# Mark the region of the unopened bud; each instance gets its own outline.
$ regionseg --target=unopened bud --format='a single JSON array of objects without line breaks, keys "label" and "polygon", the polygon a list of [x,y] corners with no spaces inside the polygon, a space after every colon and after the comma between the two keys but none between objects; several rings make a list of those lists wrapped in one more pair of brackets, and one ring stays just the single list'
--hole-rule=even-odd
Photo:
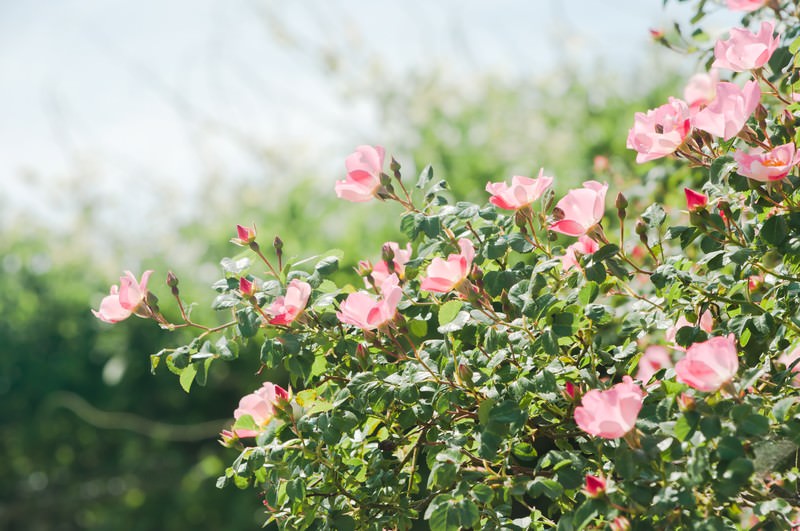
[{"label": "unopened bud", "polygon": [[284,244],[282,240],[279,236],[276,235],[273,241],[273,246],[277,254],[279,255],[283,252],[282,251]]},{"label": "unopened bud", "polygon": [[471,387],[473,379],[473,373],[471,369],[467,365],[463,363],[459,363],[457,370],[458,377],[461,382]]},{"label": "unopened bud", "polygon": [[179,281],[176,275],[171,271],[168,271],[166,279],[166,283],[169,287],[173,288],[177,287]]},{"label": "unopened bud", "polygon": [[628,202],[624,195],[620,191],[616,198],[615,205],[617,209],[618,218],[623,222],[626,217],[626,209],[628,205]]},{"label": "unopened bud", "polygon": [[359,276],[365,277],[371,274],[373,270],[373,266],[369,261],[363,260],[357,264],[356,271]]},{"label": "unopened bud", "polygon": [[608,157],[601,155],[596,155],[593,160],[593,167],[595,172],[599,173],[607,171],[610,167],[610,163]]},{"label": "unopened bud", "polygon": [[630,531],[631,527],[630,521],[624,516],[617,516],[609,524],[611,531]]},{"label": "unopened bud", "polygon": [[239,290],[243,296],[248,298],[253,296],[255,292],[255,284],[244,277],[241,277],[239,281]]},{"label": "unopened bud", "polygon": [[695,400],[692,396],[686,393],[682,393],[676,397],[676,401],[680,410],[683,411],[687,411],[695,409],[696,405]]},{"label": "unopened bud", "polygon": [[640,241],[646,245],[648,245],[648,235],[647,237],[648,226],[643,220],[639,219],[635,226],[635,234],[639,235]]},{"label": "unopened bud", "polygon": [[391,185],[391,177],[385,173],[381,172],[380,177],[380,182],[382,186],[387,187],[387,190]]},{"label": "unopened bud", "polygon": [[363,344],[359,343],[356,347],[355,354],[355,358],[360,365],[364,368],[369,367],[369,355],[368,348]]},{"label": "unopened bud", "polygon": [[395,178],[399,181],[401,180],[401,172],[400,174],[401,167],[400,163],[393,157],[391,159],[390,165],[390,169],[392,172]]},{"label": "unopened bud", "polygon": [[528,218],[522,209],[515,211],[514,221],[516,226],[521,228],[526,226]]},{"label": "unopened bud", "polygon": [[381,249],[381,256],[383,261],[390,265],[391,265],[395,257],[395,253],[390,243],[384,243]]},{"label": "unopened bud", "polygon": [[762,104],[758,104],[754,112],[754,115],[758,123],[760,124],[764,123],[768,115],[766,108]]}]

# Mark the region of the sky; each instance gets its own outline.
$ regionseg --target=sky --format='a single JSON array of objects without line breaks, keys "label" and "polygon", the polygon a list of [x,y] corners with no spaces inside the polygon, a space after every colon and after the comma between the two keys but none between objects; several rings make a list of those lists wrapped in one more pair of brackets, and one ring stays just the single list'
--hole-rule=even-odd
[{"label": "sky", "polygon": [[376,0],[283,2],[244,0],[173,0],[169,2],[117,0],[62,0],[58,2],[0,2],[0,225],[10,226],[25,212],[46,224],[57,225],[88,204],[105,206],[109,221],[130,225],[124,214],[129,204],[158,203],[160,197],[182,197],[181,206],[171,205],[176,215],[189,215],[204,174],[247,174],[254,159],[230,138],[255,138],[292,164],[293,153],[314,154],[296,158],[335,179],[343,158],[360,136],[374,135],[379,129],[374,109],[349,103],[342,96],[351,77],[374,75],[376,70],[395,76],[441,64],[453,77],[467,79],[486,72],[511,79],[537,74],[568,58],[589,64],[602,63],[619,72],[656,54],[670,55],[652,43],[648,30],[690,18],[685,6],[673,1],[663,8],[661,0],[534,0],[530,1],[426,0]]}]

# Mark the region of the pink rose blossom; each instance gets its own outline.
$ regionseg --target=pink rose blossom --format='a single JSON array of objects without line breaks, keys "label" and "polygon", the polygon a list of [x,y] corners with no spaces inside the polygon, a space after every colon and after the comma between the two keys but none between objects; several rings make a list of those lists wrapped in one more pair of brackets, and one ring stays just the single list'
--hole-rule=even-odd
[{"label": "pink rose blossom", "polygon": [[777,147],[767,152],[760,148],[756,148],[747,153],[743,151],[736,151],[733,155],[738,165],[737,172],[741,175],[760,182],[778,181],[786,177],[796,164],[800,161],[794,143],[791,142]]},{"label": "pink rose blossom", "polygon": [[594,498],[598,497],[604,493],[606,488],[606,481],[601,477],[595,476],[588,473],[585,477],[585,484],[584,491],[588,497]]},{"label": "pink rose blossom", "polygon": [[273,303],[265,309],[266,313],[272,316],[268,323],[275,325],[290,325],[304,310],[311,292],[311,286],[307,283],[294,278],[288,285],[286,291],[286,295],[277,297]]},{"label": "pink rose blossom", "polygon": [[733,83],[721,82],[717,84],[717,94],[715,99],[693,117],[694,126],[715,136],[728,140],[736,136],[741,130],[758,105],[762,94],[757,81],[748,81],[743,90]]},{"label": "pink rose blossom", "polygon": [[691,127],[689,107],[684,101],[674,98],[669,98],[669,103],[643,113],[635,113],[633,126],[629,131],[626,144],[628,148],[637,151],[636,163],[642,163],[664,157],[674,153],[690,133]]},{"label": "pink rose blossom", "polygon": [[764,6],[767,0],[727,0],[727,8],[733,11],[750,12],[754,11]]},{"label": "pink rose blossom", "polygon": [[633,429],[643,402],[643,391],[638,385],[634,384],[630,376],[625,375],[622,382],[605,391],[595,390],[588,391],[582,398],[581,405],[575,409],[574,418],[579,428],[589,434],[603,438],[612,439],[622,437]]},{"label": "pink rose blossom", "polygon": [[255,226],[251,228],[237,224],[237,237],[230,240],[233,243],[242,246],[247,246],[251,243],[255,241],[256,237],[256,231]]},{"label": "pink rose blossom", "polygon": [[396,274],[392,274],[381,284],[381,297],[376,300],[373,296],[365,292],[352,293],[340,305],[340,311],[336,314],[341,323],[353,325],[364,330],[372,330],[384,325],[394,318],[397,306],[402,296],[402,290],[399,286],[399,280]]},{"label": "pink rose blossom", "polygon": [[673,366],[672,360],[669,352],[664,346],[652,345],[646,348],[639,361],[636,379],[646,385],[655,373],[664,368],[669,368]]},{"label": "pink rose blossom", "polygon": [[[788,369],[800,356],[800,345],[790,352],[785,352],[778,357],[777,361],[782,364]],[[800,387],[800,362],[791,369],[795,376],[792,380],[792,384],[796,387]]]},{"label": "pink rose blossom", "polygon": [[599,244],[587,236],[583,235],[579,237],[577,242],[567,247],[565,254],[561,257],[562,269],[566,271],[574,267],[579,267],[578,256],[581,255],[589,255],[599,250]]},{"label": "pink rose blossom", "polygon": [[[281,387],[273,384],[269,382],[265,382],[261,388],[241,398],[238,408],[234,412],[234,418],[238,419],[244,415],[249,415],[262,431],[272,419],[275,411],[274,407],[277,404],[279,399],[288,400],[289,398],[288,392]],[[261,431],[242,429],[234,430],[236,436],[241,438],[246,437],[256,437]],[[223,432],[223,440],[225,440],[227,434]]]},{"label": "pink rose blossom", "polygon": [[586,234],[592,227],[600,222],[604,214],[605,208],[605,198],[608,187],[607,183],[601,183],[594,181],[585,181],[582,189],[573,189],[557,203],[556,208],[563,217],[550,225],[550,230],[571,236],[580,236]]},{"label": "pink rose blossom", "polygon": [[696,343],[692,345],[687,349],[685,357],[676,363],[675,370],[678,381],[700,391],[709,392],[715,392],[734,377],[738,370],[738,357],[734,335],[730,334],[726,337],[714,337],[704,342]]},{"label": "pink rose blossom", "polygon": [[357,147],[356,151],[346,158],[345,165],[348,173],[345,180],[337,181],[335,185],[335,190],[337,197],[354,202],[363,202],[368,201],[374,197],[380,186],[380,177],[383,167],[385,152],[384,148],[380,146],[373,146],[363,145]]},{"label": "pink rose blossom", "polygon": [[[404,278],[405,271],[404,266],[410,259],[412,254],[412,248],[410,243],[403,249],[395,242],[386,242],[383,247],[388,247],[392,251],[394,256],[392,260],[394,271],[400,279]],[[375,285],[380,286],[390,275],[389,267],[385,260],[381,260],[372,267],[371,275]]]},{"label": "pink rose blossom", "polygon": [[420,288],[425,291],[443,293],[447,293],[456,288],[464,281],[471,270],[475,252],[472,242],[465,238],[458,239],[458,244],[461,250],[461,254],[450,254],[446,261],[438,257],[434,258],[431,263],[427,268],[426,275],[422,280]]},{"label": "pink rose blossom", "polygon": [[774,23],[770,21],[763,21],[757,34],[752,33],[745,28],[734,28],[730,30],[730,39],[717,41],[714,51],[715,60],[712,66],[716,68],[723,68],[738,72],[757,69],[765,65],[780,43],[780,37],[773,37]]},{"label": "pink rose blossom", "polygon": [[103,321],[109,323],[116,323],[125,319],[134,313],[145,317],[147,313],[140,308],[145,304],[147,293],[147,282],[153,271],[148,269],[142,274],[141,282],[137,282],[136,278],[131,271],[125,271],[125,276],[120,277],[120,286],[113,285],[110,290],[110,294],[101,301],[99,311],[92,310],[93,315]]},{"label": "pink rose blossom", "polygon": [[704,194],[695,191],[689,188],[684,188],[688,211],[692,212],[704,209],[708,203],[708,197]]},{"label": "pink rose blossom", "polygon": [[543,169],[540,169],[538,177],[534,179],[521,176],[513,176],[511,187],[504,182],[494,183],[487,183],[485,188],[492,196],[489,200],[492,204],[501,208],[509,210],[517,210],[527,206],[539,199],[548,187],[552,184],[553,178],[543,175]]},{"label": "pink rose blossom", "polygon": [[[695,324],[691,323],[682,315],[677,320],[675,325],[667,329],[665,333],[665,338],[668,343],[672,343],[675,349],[683,351],[685,349],[676,344],[675,340],[677,332],[682,328],[688,326],[695,326]],[[699,328],[709,334],[713,331],[713,316],[708,309],[701,314],[699,321]]]},{"label": "pink rose blossom", "polygon": [[690,78],[684,90],[684,98],[689,107],[691,116],[714,100],[716,96],[716,87],[719,81],[719,76],[717,70],[713,70],[709,73],[697,73]]}]

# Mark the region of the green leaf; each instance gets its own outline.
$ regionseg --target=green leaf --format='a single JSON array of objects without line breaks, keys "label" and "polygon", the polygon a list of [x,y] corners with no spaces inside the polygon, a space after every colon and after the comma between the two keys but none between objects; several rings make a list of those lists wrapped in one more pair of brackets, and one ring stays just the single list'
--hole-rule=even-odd
[{"label": "green leaf", "polygon": [[760,234],[761,238],[768,243],[775,246],[780,245],[787,238],[788,232],[787,222],[783,216],[774,215],[766,220],[763,225]]},{"label": "green leaf", "polygon": [[239,331],[242,336],[246,338],[255,336],[258,331],[258,315],[250,308],[243,308],[237,311],[237,318]]},{"label": "green leaf", "polygon": [[432,500],[425,513],[424,518],[428,520],[431,531],[458,531],[461,526],[461,517],[460,510],[456,506],[454,497],[448,494],[439,494]]},{"label": "green leaf", "polygon": [[686,411],[683,416],[679,418],[674,427],[674,432],[677,438],[682,441],[688,440],[694,433],[698,427],[700,419],[700,415],[695,411]]},{"label": "green leaf", "polygon": [[439,325],[444,325],[450,323],[457,316],[463,305],[463,302],[459,300],[451,300],[442,305],[439,309],[438,316]]},{"label": "green leaf", "polygon": [[196,364],[192,363],[183,369],[181,373],[179,378],[181,386],[186,393],[189,393],[193,382],[197,373],[197,368]]},{"label": "green leaf", "polygon": [[595,301],[599,293],[599,285],[595,282],[589,280],[580,291],[579,294],[579,300],[584,306]]},{"label": "green leaf", "polygon": [[712,163],[709,169],[709,179],[712,184],[720,184],[722,180],[726,178],[736,167],[736,163],[731,155],[725,155],[715,159]]},{"label": "green leaf", "polygon": [[462,329],[466,324],[469,320],[470,314],[465,311],[459,311],[455,318],[446,324],[438,327],[437,331],[442,334],[446,334],[450,333],[455,332]]},{"label": "green leaf", "polygon": [[766,435],[769,431],[769,421],[767,417],[759,414],[753,414],[744,418],[738,426],[744,433],[755,436]]},{"label": "green leaf", "polygon": [[339,262],[339,258],[336,256],[326,256],[317,262],[315,266],[315,271],[321,275],[326,276],[331,274],[338,270]]},{"label": "green leaf", "polygon": [[418,189],[422,189],[430,183],[434,176],[433,169],[431,165],[426,165],[420,173],[417,181],[416,186]]},{"label": "green leaf", "polygon": [[666,214],[663,208],[660,204],[654,203],[647,208],[641,215],[642,219],[646,222],[649,228],[656,229],[662,225],[666,218]]},{"label": "green leaf", "polygon": [[532,497],[537,497],[543,495],[553,500],[559,497],[563,492],[563,486],[558,482],[552,479],[543,477],[537,477],[532,480],[528,493]]}]

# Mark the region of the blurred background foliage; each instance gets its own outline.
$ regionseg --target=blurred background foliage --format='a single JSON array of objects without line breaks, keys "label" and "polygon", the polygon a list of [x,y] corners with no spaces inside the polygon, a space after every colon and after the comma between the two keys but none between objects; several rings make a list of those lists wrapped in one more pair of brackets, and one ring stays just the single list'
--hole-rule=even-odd
[{"label": "blurred background foliage", "polygon": [[[217,433],[230,419],[240,397],[258,387],[265,378],[285,383],[285,375],[258,374],[257,352],[242,352],[237,363],[214,365],[207,385],[185,395],[174,376],[162,367],[151,376],[149,354],[182,342],[180,338],[136,317],[114,327],[101,323],[90,313],[120,273],[117,263],[139,275],[144,269],[156,269],[151,285],[168,316],[176,313],[163,281],[168,269],[176,271],[184,299],[199,302],[192,316],[208,323],[218,319],[208,307],[214,295],[208,286],[220,275],[219,259],[240,252],[229,243],[236,223],[257,224],[264,247],[278,234],[285,241],[285,255],[308,256],[334,247],[344,250],[343,277],[359,259],[379,260],[381,243],[401,238],[395,205],[340,203],[333,194],[333,180],[343,178],[343,152],[339,174],[289,171],[282,161],[284,148],[237,136],[231,142],[245,142],[253,156],[263,158],[263,172],[237,179],[208,169],[206,191],[195,206],[196,220],[170,219],[169,204],[181,198],[161,198],[163,217],[129,220],[151,224],[154,233],[145,241],[132,242],[102,223],[86,181],[99,177],[77,172],[73,187],[58,192],[82,214],[67,228],[52,229],[27,218],[4,227],[0,253],[0,467],[0,529],[48,530],[255,529],[263,520],[256,493],[214,488],[216,478],[236,454],[217,445]],[[649,166],[637,167],[624,144],[634,113],[656,106],[680,89],[677,77],[650,64],[623,74],[601,64],[591,73],[568,64],[521,81],[478,73],[468,82],[451,80],[438,65],[400,78],[375,75],[348,85],[346,72],[332,68],[328,75],[344,86],[343,97],[354,105],[366,102],[379,111],[382,138],[353,138],[353,143],[383,144],[402,164],[404,177],[413,181],[421,168],[431,163],[436,176],[449,180],[454,198],[485,203],[485,182],[506,180],[515,174],[535,176],[541,166],[556,179],[559,193],[591,177],[614,182],[618,190],[640,182]],[[594,168],[597,155],[608,159],[609,169]],[[668,171],[660,177],[663,190]]]}]

